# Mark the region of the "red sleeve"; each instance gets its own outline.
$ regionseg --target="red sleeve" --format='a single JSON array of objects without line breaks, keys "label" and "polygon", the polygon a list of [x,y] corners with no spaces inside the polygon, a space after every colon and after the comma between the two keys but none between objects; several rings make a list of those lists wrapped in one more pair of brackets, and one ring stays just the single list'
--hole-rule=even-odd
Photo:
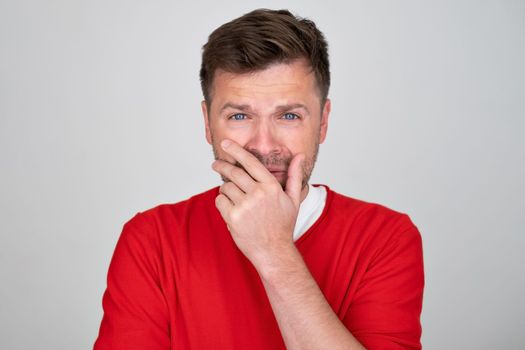
[{"label": "red sleeve", "polygon": [[158,350],[170,349],[169,328],[169,317],[168,310],[159,281],[159,248],[154,239],[155,233],[138,213],[136,216],[125,224],[115,249],[109,268],[107,280],[107,286],[103,298],[104,315],[101,324],[98,337],[94,345],[94,350],[118,349],[127,350],[141,349]]},{"label": "red sleeve", "polygon": [[391,237],[382,249],[378,250],[368,266],[354,299],[343,321],[365,348],[369,350],[376,350],[421,349],[420,339],[421,335],[420,317],[422,305],[424,282],[424,275],[422,243],[420,234],[416,227],[411,228]]}]

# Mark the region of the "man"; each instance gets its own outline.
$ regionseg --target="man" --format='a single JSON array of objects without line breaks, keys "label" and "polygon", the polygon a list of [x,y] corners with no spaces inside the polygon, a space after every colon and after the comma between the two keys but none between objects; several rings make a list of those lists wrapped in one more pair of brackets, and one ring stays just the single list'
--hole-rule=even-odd
[{"label": "man", "polygon": [[287,11],[256,10],[221,26],[211,34],[204,48],[200,75],[204,97],[202,107],[207,141],[212,145],[215,157],[212,167],[223,179],[223,184],[179,203],[161,205],[138,214],[125,224],[109,268],[107,289],[103,297],[104,316],[94,349],[420,349],[420,318],[424,281],[421,236],[408,216],[382,206],[344,196],[323,185],[308,184],[320,145],[325,140],[331,103],[327,97],[330,82],[327,43],[313,22],[295,17]]}]

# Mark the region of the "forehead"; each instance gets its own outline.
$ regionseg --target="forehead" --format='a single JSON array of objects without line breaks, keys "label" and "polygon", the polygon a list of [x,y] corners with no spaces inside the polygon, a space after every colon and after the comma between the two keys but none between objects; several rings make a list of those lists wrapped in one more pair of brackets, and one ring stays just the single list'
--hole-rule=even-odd
[{"label": "forehead", "polygon": [[303,60],[296,60],[289,63],[279,63],[273,64],[265,69],[254,72],[239,74],[218,70],[216,71],[213,84],[213,105],[217,107],[232,100],[238,103],[248,103],[252,104],[258,102],[266,105],[276,103],[287,102],[285,103],[296,102],[307,103],[307,101],[318,97],[315,75],[309,65]]}]

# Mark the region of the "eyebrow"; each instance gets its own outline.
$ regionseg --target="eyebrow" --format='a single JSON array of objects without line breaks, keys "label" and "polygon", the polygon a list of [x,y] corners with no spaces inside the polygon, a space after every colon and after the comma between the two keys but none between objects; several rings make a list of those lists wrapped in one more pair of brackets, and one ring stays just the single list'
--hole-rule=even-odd
[{"label": "eyebrow", "polygon": [[[245,112],[253,113],[254,112],[250,106],[246,104],[237,104],[228,102],[220,109],[220,113],[229,108],[239,110]],[[276,112],[283,112],[288,110],[297,109],[302,109],[306,111],[309,115],[309,111],[307,107],[307,106],[301,103],[292,103],[294,104],[290,104],[280,105],[275,108]]]},{"label": "eyebrow", "polygon": [[252,110],[250,106],[245,104],[236,104],[228,102],[220,109],[220,113],[229,108],[232,109],[240,110],[244,112],[252,112]]}]

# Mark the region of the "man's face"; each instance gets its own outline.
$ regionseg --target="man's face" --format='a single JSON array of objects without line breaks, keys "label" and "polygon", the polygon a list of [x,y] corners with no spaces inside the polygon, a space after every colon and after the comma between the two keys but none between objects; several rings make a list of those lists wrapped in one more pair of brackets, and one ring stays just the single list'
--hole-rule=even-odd
[{"label": "man's face", "polygon": [[235,141],[259,159],[264,166],[273,174],[284,189],[286,184],[288,167],[292,158],[299,153],[303,153],[307,156],[303,168],[303,189],[308,182],[316,160],[319,144],[324,142],[326,135],[330,105],[329,99],[322,107],[314,74],[303,60],[297,60],[290,63],[273,64],[265,70],[244,74],[235,74],[218,70],[215,74],[212,89],[212,101],[209,110],[203,100],[202,106],[208,143],[212,145],[215,158],[225,160],[242,168],[243,167],[220,147],[220,142],[225,138]]}]

